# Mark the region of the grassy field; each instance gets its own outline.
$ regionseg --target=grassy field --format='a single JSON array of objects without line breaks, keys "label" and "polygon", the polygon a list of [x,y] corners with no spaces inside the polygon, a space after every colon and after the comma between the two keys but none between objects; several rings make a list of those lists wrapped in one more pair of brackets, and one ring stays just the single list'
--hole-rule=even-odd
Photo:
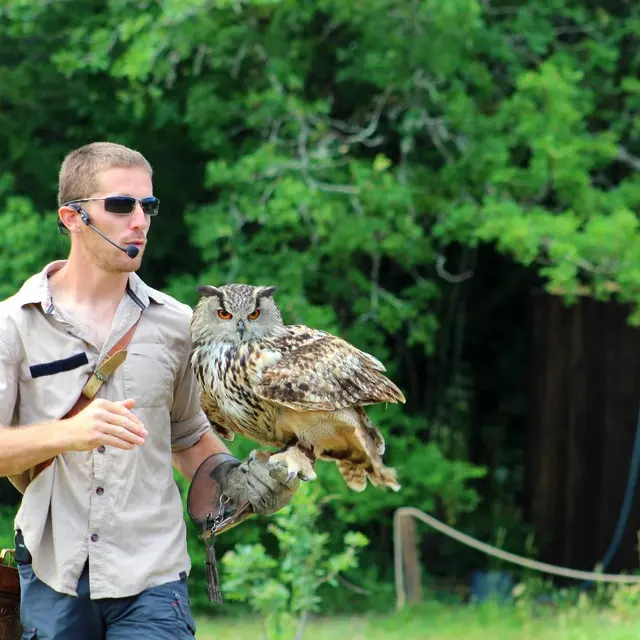
[{"label": "grassy field", "polygon": [[[557,613],[547,609],[526,612],[512,607],[454,607],[434,604],[395,615],[321,619],[310,622],[304,635],[304,640],[333,640],[337,638],[349,640],[451,640],[456,639],[479,640],[637,640],[640,636],[640,609],[634,617],[627,616],[623,617],[612,612],[599,612],[593,609],[583,610],[574,607]],[[259,620],[221,620],[209,621],[200,618],[197,636],[199,640],[238,640],[252,637],[258,640],[263,637]]]}]

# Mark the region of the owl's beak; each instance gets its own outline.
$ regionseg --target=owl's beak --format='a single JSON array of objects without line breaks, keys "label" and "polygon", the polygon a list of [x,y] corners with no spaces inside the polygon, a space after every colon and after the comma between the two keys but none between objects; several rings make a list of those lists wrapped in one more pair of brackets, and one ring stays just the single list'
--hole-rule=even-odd
[{"label": "owl's beak", "polygon": [[237,329],[240,336],[240,339],[242,339],[245,332],[246,328],[245,324],[243,320],[239,320],[237,324]]}]

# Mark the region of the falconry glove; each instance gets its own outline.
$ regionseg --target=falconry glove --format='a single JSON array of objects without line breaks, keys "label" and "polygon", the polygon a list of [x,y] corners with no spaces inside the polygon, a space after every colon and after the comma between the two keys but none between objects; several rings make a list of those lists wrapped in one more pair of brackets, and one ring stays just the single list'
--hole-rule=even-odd
[{"label": "falconry glove", "polygon": [[214,543],[216,535],[238,524],[253,514],[270,515],[278,511],[288,504],[299,487],[300,481],[297,477],[291,479],[285,484],[287,473],[270,467],[266,463],[255,458],[252,454],[246,462],[242,462],[230,454],[220,453],[211,455],[202,462],[194,475],[189,488],[187,500],[187,508],[190,518],[202,529],[206,547],[207,593],[209,600],[222,601],[216,566]]},{"label": "falconry glove", "polygon": [[244,463],[229,461],[216,467],[213,477],[220,487],[223,494],[229,497],[232,501],[240,503],[248,501],[254,512],[263,515],[272,515],[288,504],[299,487],[300,481],[297,477],[292,479],[286,484],[287,475],[286,471],[276,470],[253,458]]}]

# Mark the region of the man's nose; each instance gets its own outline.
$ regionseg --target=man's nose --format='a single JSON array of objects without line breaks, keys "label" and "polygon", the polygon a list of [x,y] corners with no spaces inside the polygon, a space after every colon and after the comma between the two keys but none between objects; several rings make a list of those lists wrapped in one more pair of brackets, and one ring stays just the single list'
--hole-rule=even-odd
[{"label": "man's nose", "polygon": [[130,226],[136,229],[146,229],[149,225],[149,218],[145,215],[139,202],[136,202],[136,206],[131,214],[131,224]]}]

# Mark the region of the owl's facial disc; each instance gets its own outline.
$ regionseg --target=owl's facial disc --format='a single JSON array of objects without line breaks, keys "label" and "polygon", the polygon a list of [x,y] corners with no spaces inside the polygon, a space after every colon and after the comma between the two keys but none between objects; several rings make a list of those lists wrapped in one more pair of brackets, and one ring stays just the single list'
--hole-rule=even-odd
[{"label": "owl's facial disc", "polygon": [[277,336],[286,331],[279,311],[272,297],[275,287],[255,286],[240,284],[232,284],[216,287],[203,285],[196,288],[202,297],[194,312],[193,329],[194,340],[207,340],[231,343],[241,343]]}]

